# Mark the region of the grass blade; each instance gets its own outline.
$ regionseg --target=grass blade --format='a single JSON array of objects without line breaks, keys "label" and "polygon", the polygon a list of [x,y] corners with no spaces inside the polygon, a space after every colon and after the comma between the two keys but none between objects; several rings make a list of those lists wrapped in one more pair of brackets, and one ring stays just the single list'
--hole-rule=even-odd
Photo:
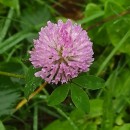
[{"label": "grass blade", "polygon": [[115,54],[119,48],[120,48],[130,35],[130,30],[129,30],[122,39],[119,43],[111,52],[106,59],[101,65],[96,75],[98,76],[104,69],[108,63]]}]

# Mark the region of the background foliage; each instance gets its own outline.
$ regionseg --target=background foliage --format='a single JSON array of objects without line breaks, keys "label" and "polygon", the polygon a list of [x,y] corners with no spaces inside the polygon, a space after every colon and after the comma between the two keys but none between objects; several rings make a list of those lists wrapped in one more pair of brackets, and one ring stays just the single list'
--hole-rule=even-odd
[{"label": "background foliage", "polygon": [[[68,0],[70,1],[62,0],[30,0],[26,1],[18,0],[0,0],[0,130],[67,130],[130,130],[130,0],[124,0]],[[55,22],[59,19],[66,21],[67,17],[78,23],[87,31],[93,43],[94,55],[95,60],[88,73],[82,74],[78,78],[73,79],[71,83],[62,85],[48,85],[38,94],[24,106],[14,113],[14,110],[19,101],[21,101],[25,96],[28,100],[30,94],[44,81],[34,77],[35,70],[28,61],[29,55],[28,51],[33,47],[33,39],[37,38],[40,28],[45,25],[48,20]],[[19,74],[17,75],[10,75],[10,73]]]}]

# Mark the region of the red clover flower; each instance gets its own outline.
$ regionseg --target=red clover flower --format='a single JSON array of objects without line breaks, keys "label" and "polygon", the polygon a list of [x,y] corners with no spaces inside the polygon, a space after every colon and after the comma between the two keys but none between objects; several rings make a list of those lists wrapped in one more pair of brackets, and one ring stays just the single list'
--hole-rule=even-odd
[{"label": "red clover flower", "polygon": [[74,24],[73,25],[71,20],[67,20],[67,22],[63,24],[62,20],[59,20],[57,24],[52,23],[49,21],[47,22],[47,26],[41,28],[41,30],[39,33],[39,38],[35,40],[34,41],[34,47],[30,53],[31,57],[29,59],[35,68],[39,68],[42,69],[34,74],[36,75],[34,76],[43,78],[46,82],[50,83],[54,83],[56,84],[61,82],[62,83],[66,83],[71,79],[78,76],[79,73],[83,72],[87,72],[94,59],[93,58],[93,54],[92,43],[89,38],[86,31],[82,29],[80,25]]}]

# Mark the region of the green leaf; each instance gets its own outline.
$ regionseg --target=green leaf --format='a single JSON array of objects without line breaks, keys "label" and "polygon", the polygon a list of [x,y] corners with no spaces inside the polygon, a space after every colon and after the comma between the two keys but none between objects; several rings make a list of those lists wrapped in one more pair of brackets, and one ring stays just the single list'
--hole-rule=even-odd
[{"label": "green leaf", "polygon": [[[4,90],[0,91],[0,105],[1,103],[0,108],[0,117],[2,115],[6,115],[11,114],[12,108],[12,106],[17,99],[18,99],[19,95],[19,93],[17,93],[17,91],[9,89],[7,90]],[[9,86],[7,87],[9,88]]]},{"label": "green leaf", "polygon": [[120,126],[116,126],[112,129],[115,130],[130,130],[130,123],[125,123],[124,125]]},{"label": "green leaf", "polygon": [[[49,9],[47,7],[39,6],[38,10],[37,8],[38,7],[34,5],[31,9],[30,7],[24,9],[23,12],[21,16],[21,22],[22,20],[21,25],[21,27],[24,31],[25,27],[31,29],[29,28],[34,28],[38,30],[43,26],[44,26],[44,23],[45,25],[47,21],[51,19],[51,15]],[[33,13],[34,12],[36,13]]]},{"label": "green leaf", "polygon": [[94,118],[101,116],[103,113],[103,109],[102,111],[103,105],[103,100],[99,99],[91,99],[90,102],[90,107],[91,109],[90,110],[89,117]]},{"label": "green leaf", "polygon": [[[112,44],[116,47],[119,43],[124,35],[129,29],[128,27],[130,26],[130,14],[129,14],[119,17],[120,15],[127,12],[127,10],[117,2],[115,1],[109,1],[106,3],[105,10],[105,17],[107,17],[112,16],[116,18],[111,20],[104,25],[106,25],[107,33],[109,37]],[[123,46],[119,48],[119,52],[120,51],[124,53],[126,53],[130,55],[130,50],[129,52],[130,46],[129,42],[130,40],[130,36],[123,44]]]},{"label": "green leaf", "polygon": [[54,106],[59,104],[64,101],[68,94],[70,85],[69,83],[65,84],[64,84],[58,87],[53,91],[48,100],[48,104],[51,106]]},{"label": "green leaf", "polygon": [[124,43],[128,38],[129,36],[130,38],[130,30],[128,30],[125,34],[121,40],[110,53],[103,62],[100,66],[96,75],[99,75],[105,68],[112,58],[116,53],[118,50],[118,49],[122,47]]},{"label": "green leaf", "polygon": [[78,86],[74,84],[71,84],[71,98],[75,106],[79,109],[80,109],[85,112],[88,113],[90,110],[89,98],[85,91],[83,89]]},{"label": "green leaf", "polygon": [[85,14],[85,18],[81,20],[78,21],[78,23],[83,24],[87,23],[87,24],[92,21],[98,18],[103,16],[104,15],[104,11],[102,10],[101,10],[100,6],[97,5],[93,3],[88,3],[90,4],[87,4],[84,14]]},{"label": "green leaf", "polygon": [[84,111],[81,111],[83,110],[76,108],[78,109],[73,110],[70,115],[70,117],[74,122],[78,120],[79,118],[79,120],[84,118],[84,113],[85,115]]},{"label": "green leaf", "polygon": [[28,70],[28,71],[25,77],[26,83],[24,90],[25,97],[28,98],[31,93],[41,84],[42,79],[38,77],[34,77],[36,76],[34,75],[36,71],[36,69],[35,69],[31,66]]},{"label": "green leaf", "polygon": [[0,77],[0,116],[6,115],[10,115],[14,107],[14,105],[18,99],[20,94],[19,93],[17,86],[11,81],[9,77],[1,76]]},{"label": "green leaf", "polygon": [[3,25],[1,30],[0,28],[1,31],[0,32],[0,44],[2,42],[6,35],[11,24],[11,20],[13,16],[14,12],[14,10],[15,9],[11,8],[8,13],[7,18],[5,21],[4,26]]},{"label": "green leaf", "polygon": [[91,75],[84,74],[84,75],[79,76],[73,79],[72,82],[73,82],[80,86],[84,87],[88,89],[94,90],[102,88],[104,85],[104,80],[101,78]]},{"label": "green leaf", "polygon": [[0,71],[5,71],[6,72],[19,74],[23,74],[23,69],[20,63],[19,63],[14,59],[13,59],[9,62],[1,62],[0,65]]},{"label": "green leaf", "polygon": [[[114,1],[118,3],[118,5],[124,5],[122,6],[128,8],[130,4],[130,1],[128,0],[117,0],[119,1]],[[113,0],[99,0],[104,4],[108,2],[111,1],[113,2]]]},{"label": "green leaf", "polygon": [[14,126],[9,125],[7,126],[6,124],[6,130],[19,130]]},{"label": "green leaf", "polygon": [[129,69],[122,69],[121,71],[117,70],[112,73],[111,74],[109,80],[107,82],[106,86],[111,86],[112,90],[114,94],[115,99],[114,106],[113,106],[115,111],[118,113],[122,112],[122,109],[123,111],[130,100],[130,96],[129,98],[130,92],[130,74]]},{"label": "green leaf", "polygon": [[[8,115],[11,114],[11,113],[13,109],[14,104],[19,97],[19,92],[15,90],[10,88],[10,86],[3,86],[7,88],[2,90],[1,89],[0,94],[0,105],[1,103],[0,108],[0,116],[4,115]],[[2,89],[1,86],[0,87]]]},{"label": "green leaf", "polygon": [[94,44],[98,44],[99,45],[104,46],[108,43],[103,41],[105,40],[104,39],[109,42],[108,39],[108,37],[106,29],[104,26],[98,27],[96,26],[96,22],[97,23],[103,19],[105,12],[101,7],[100,5],[93,3],[88,3],[85,9],[84,15],[86,16],[81,20],[80,19],[80,23],[85,24],[85,28],[88,28],[89,29],[88,34],[91,38],[93,42],[94,40]]},{"label": "green leaf", "polygon": [[5,128],[2,122],[0,120],[0,130],[5,130]]},{"label": "green leaf", "polygon": [[83,130],[97,130],[97,125],[94,123],[88,123],[85,129]]},{"label": "green leaf", "polygon": [[24,30],[24,31],[19,32],[10,37],[4,41],[0,44],[0,54],[4,53],[5,52],[15,46],[24,39],[29,37],[34,36],[34,33],[30,33],[30,32]]},{"label": "green leaf", "polygon": [[10,7],[17,8],[18,6],[19,1],[17,0],[0,0],[0,4],[1,2],[2,4],[7,6]]},{"label": "green leaf", "polygon": [[[100,5],[93,3],[88,3],[85,9],[84,15],[85,13],[85,18],[82,20],[85,25],[85,29],[87,25],[88,30],[89,28],[88,34],[91,38],[93,42],[94,40],[94,44],[99,44],[97,45],[105,46],[109,42],[108,39],[107,31],[105,27],[105,26],[102,25],[101,27],[96,26],[96,22],[98,26],[98,23],[100,20],[101,22],[105,14],[105,12],[101,7]],[[104,39],[106,39],[106,41],[108,41],[108,42],[105,42],[104,43]]]},{"label": "green leaf", "polygon": [[63,121],[57,120],[55,121],[54,121],[45,128],[42,130],[74,130],[74,129],[70,124],[68,121]]},{"label": "green leaf", "polygon": [[[89,5],[88,3],[85,9],[85,16],[88,17],[89,17],[96,14],[97,14],[98,16],[99,12],[103,12],[101,13],[104,14],[102,9],[101,9],[99,5],[93,3],[89,3]],[[100,16],[100,15],[99,14],[99,16]]]},{"label": "green leaf", "polygon": [[17,10],[18,15],[19,13],[19,0],[0,0],[0,4],[1,3],[6,6],[11,7]]}]

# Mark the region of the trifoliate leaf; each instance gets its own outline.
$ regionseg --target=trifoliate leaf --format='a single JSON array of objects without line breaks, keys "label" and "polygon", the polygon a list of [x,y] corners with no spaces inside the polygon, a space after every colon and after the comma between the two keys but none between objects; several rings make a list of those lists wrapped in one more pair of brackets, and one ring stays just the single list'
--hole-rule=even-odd
[{"label": "trifoliate leaf", "polygon": [[74,84],[71,84],[71,98],[75,106],[79,109],[80,109],[85,112],[88,113],[90,109],[89,98],[87,94],[83,89],[78,86]]},{"label": "trifoliate leaf", "polygon": [[48,103],[49,105],[54,106],[59,104],[64,101],[68,94],[70,85],[68,82],[68,84],[64,84],[56,88],[52,93],[49,98]]}]

